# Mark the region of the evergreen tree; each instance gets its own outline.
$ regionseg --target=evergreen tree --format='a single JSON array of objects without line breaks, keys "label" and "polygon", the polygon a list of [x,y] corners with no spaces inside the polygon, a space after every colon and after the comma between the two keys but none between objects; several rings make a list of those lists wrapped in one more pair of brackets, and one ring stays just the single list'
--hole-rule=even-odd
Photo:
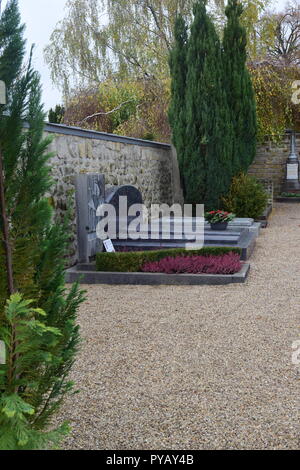
[{"label": "evergreen tree", "polygon": [[[172,141],[176,149],[180,173],[181,177],[183,174],[183,167],[186,139],[186,114],[185,110],[186,88],[187,62],[187,42],[188,38],[187,33],[187,28],[184,19],[179,15],[175,23],[175,30],[174,34],[175,38],[174,45],[171,51],[169,61],[171,75],[172,79],[171,84],[171,101],[169,111],[169,120],[172,130]],[[181,178],[182,186],[185,194],[184,178]]]},{"label": "evergreen tree", "polygon": [[188,68],[187,77],[186,108],[186,129],[187,133],[183,174],[186,192],[186,202],[191,204],[204,203],[207,209],[216,209],[219,205],[220,197],[228,191],[230,184],[231,176],[232,126],[222,81],[223,77],[220,42],[213,24],[206,11],[205,0],[199,0],[194,7],[194,21],[192,25],[188,48],[187,63]]},{"label": "evergreen tree", "polygon": [[59,124],[63,123],[63,121],[65,113],[65,109],[64,107],[60,105],[56,105],[55,109],[53,111],[52,107],[49,111],[48,115],[48,119],[49,123]]},{"label": "evergreen tree", "polygon": [[[79,332],[75,324],[78,307],[83,299],[83,294],[75,284],[67,294],[64,283],[64,257],[66,253],[68,234],[67,227],[53,221],[52,210],[45,195],[51,188],[50,168],[46,165],[50,155],[46,150],[51,140],[43,138],[45,116],[41,102],[41,90],[39,76],[31,67],[31,60],[25,70],[21,67],[24,56],[23,26],[21,26],[17,0],[10,0],[0,18],[0,79],[7,85],[7,104],[2,111],[0,118],[0,196],[1,206],[0,229],[0,340],[4,341],[6,349],[6,362],[0,366],[0,449],[36,449],[51,446],[66,432],[66,425],[49,432],[44,430],[51,422],[51,417],[58,409],[65,395],[72,391],[72,385],[67,378],[78,348]],[[30,125],[26,132],[23,127],[24,120]]]},{"label": "evergreen tree", "polygon": [[240,24],[240,18],[243,12],[243,5],[237,0],[229,0],[226,10],[227,24],[224,31],[223,46],[224,86],[226,90],[227,98],[234,130],[233,169],[234,176],[241,171],[247,171],[255,156],[256,152],[256,147],[257,125],[255,95],[252,85],[250,75],[246,66],[247,55],[246,50],[247,45],[246,32],[245,28]]}]

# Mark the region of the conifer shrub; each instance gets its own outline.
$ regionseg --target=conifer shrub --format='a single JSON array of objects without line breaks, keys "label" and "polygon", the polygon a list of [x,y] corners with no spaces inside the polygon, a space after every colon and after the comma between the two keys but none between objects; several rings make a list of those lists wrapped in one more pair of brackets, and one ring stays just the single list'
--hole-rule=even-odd
[{"label": "conifer shrub", "polygon": [[56,327],[47,326],[45,322],[46,313],[41,309],[32,307],[36,302],[32,300],[24,300],[20,294],[16,293],[8,300],[4,310],[5,318],[0,327],[0,336],[4,341],[7,353],[5,364],[0,367],[0,450],[27,450],[48,448],[58,444],[61,438],[69,432],[66,424],[54,430],[42,432],[33,423],[42,417],[38,414],[34,397],[38,397],[37,392],[39,388],[41,367],[46,370],[59,360],[55,356],[62,338],[62,331]]},{"label": "conifer shrub", "polygon": [[188,39],[187,27],[182,16],[178,14],[175,25],[174,35],[175,39],[173,47],[170,53],[169,62],[170,70],[172,79],[171,82],[171,99],[168,116],[169,116],[169,121],[172,128],[172,141],[176,149],[182,187],[184,193],[186,195],[184,169],[184,157],[185,153],[187,136],[186,127],[186,91],[187,69],[187,61]]},{"label": "conifer shrub", "polygon": [[[76,283],[66,290],[64,276],[69,234],[68,222],[62,223],[55,219],[48,196],[52,185],[48,161],[51,156],[47,150],[51,139],[43,137],[45,116],[41,102],[40,76],[32,69],[31,57],[26,67],[23,63],[25,47],[17,0],[10,0],[0,16],[0,80],[6,84],[8,102],[0,108],[0,330],[1,352],[0,377],[0,450],[32,450],[53,448],[68,431],[67,424],[56,426],[52,424],[53,415],[57,414],[65,397],[73,392],[73,385],[68,377],[77,353],[80,341],[79,328],[76,322],[78,308],[85,296]],[[24,121],[28,123],[28,128],[24,129]]]},{"label": "conifer shrub", "polygon": [[256,154],[257,132],[256,100],[251,78],[247,66],[247,47],[246,30],[241,21],[241,17],[245,8],[239,0],[228,0],[225,11],[227,18],[227,22],[224,29],[222,57],[224,78],[223,81],[230,113],[230,118],[232,122],[234,131],[234,142],[232,154],[232,175],[235,176],[241,171],[246,173]]},{"label": "conifer shrub", "polygon": [[237,217],[246,218],[251,218],[256,219],[262,215],[267,206],[268,199],[268,195],[263,186],[257,179],[252,176],[242,173],[233,178],[229,194],[223,198],[223,205],[226,210],[235,213]]},{"label": "conifer shrub", "polygon": [[207,1],[197,0],[194,5],[194,19],[189,29],[180,15],[176,21],[174,34],[175,40],[170,52],[171,96],[169,119],[172,131],[172,140],[176,149],[185,202],[194,205],[203,203],[207,212],[220,206],[221,199],[228,193],[232,177],[242,171],[246,172],[253,160],[256,152],[257,121],[255,96],[250,76],[246,64],[247,59],[246,48],[246,31],[241,22],[243,7],[238,0],[229,0],[226,10],[227,21],[224,31],[222,45],[207,7]]}]

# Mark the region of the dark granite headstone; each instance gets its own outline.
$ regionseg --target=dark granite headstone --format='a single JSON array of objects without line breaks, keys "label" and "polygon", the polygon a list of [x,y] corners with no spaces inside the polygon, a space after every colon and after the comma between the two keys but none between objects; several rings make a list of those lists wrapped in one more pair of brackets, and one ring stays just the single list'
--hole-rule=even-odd
[{"label": "dark granite headstone", "polygon": [[129,212],[131,206],[138,204],[141,205],[143,204],[143,200],[142,196],[140,192],[136,187],[129,185],[124,185],[122,186],[118,186],[112,187],[106,190],[105,203],[114,206],[116,213],[117,223],[116,227],[117,231],[117,239],[123,232],[127,233],[127,229],[132,221],[133,220],[140,216],[141,212],[136,212],[135,215],[128,216],[128,212],[125,214],[120,214],[120,197],[126,197],[127,199],[126,207]]},{"label": "dark granite headstone", "polygon": [[117,216],[119,215],[119,199],[122,195],[127,197],[127,204],[128,208],[135,204],[143,204],[143,200],[142,196],[140,192],[136,187],[129,185],[124,185],[122,186],[117,186],[109,188],[106,192],[105,201],[106,204],[111,204],[115,207]]}]

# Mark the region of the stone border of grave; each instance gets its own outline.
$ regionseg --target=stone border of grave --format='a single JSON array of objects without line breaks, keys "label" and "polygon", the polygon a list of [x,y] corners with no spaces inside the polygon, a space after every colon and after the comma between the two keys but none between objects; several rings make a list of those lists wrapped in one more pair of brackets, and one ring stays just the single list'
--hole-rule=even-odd
[{"label": "stone border of grave", "polygon": [[209,274],[172,274],[150,273],[137,272],[135,273],[109,272],[97,272],[95,264],[92,263],[88,264],[80,264],[66,271],[66,283],[78,282],[82,284],[95,284],[118,285],[225,285],[233,283],[244,283],[248,276],[250,269],[250,263],[244,263],[241,269],[238,273],[231,275]]},{"label": "stone border of grave", "polygon": [[276,202],[283,203],[300,203],[300,197],[277,197],[276,200]]},{"label": "stone border of grave", "polygon": [[261,228],[267,228],[268,224],[268,221],[272,214],[273,210],[273,205],[268,205],[262,215],[256,219],[256,222],[260,222],[261,226]]}]

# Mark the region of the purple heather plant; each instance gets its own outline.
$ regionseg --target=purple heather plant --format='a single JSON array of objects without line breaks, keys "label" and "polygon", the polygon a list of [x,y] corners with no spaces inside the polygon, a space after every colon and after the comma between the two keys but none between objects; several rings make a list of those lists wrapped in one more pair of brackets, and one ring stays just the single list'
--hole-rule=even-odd
[{"label": "purple heather plant", "polygon": [[199,255],[186,257],[187,256],[167,257],[159,261],[146,263],[142,268],[142,272],[173,274],[185,273],[196,274],[204,273],[211,274],[233,274],[240,271],[242,264],[240,260],[240,255],[236,253],[231,252],[227,254],[216,256],[203,256]]}]

